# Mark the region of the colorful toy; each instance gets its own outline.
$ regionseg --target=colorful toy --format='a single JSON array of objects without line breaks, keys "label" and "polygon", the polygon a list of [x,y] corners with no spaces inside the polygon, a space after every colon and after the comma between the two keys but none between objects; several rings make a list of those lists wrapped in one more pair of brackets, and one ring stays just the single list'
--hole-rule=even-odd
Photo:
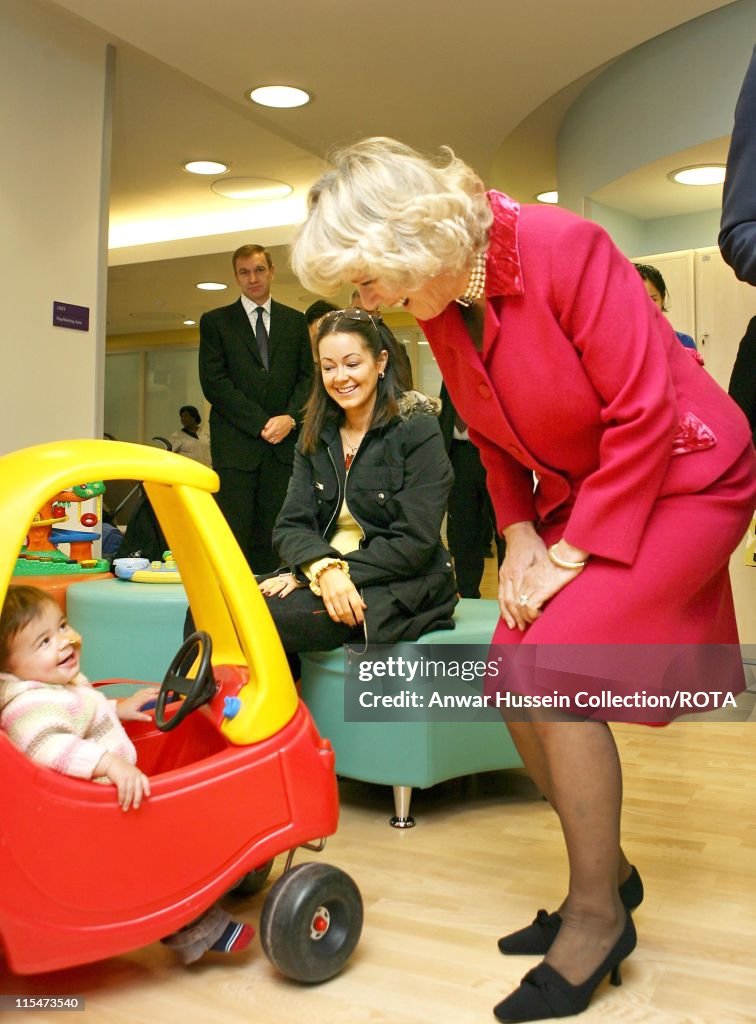
[{"label": "colorful toy", "polygon": [[[92,544],[101,535],[90,531],[100,521],[102,496],[106,488],[101,480],[79,485],[60,491],[51,498],[47,498],[34,516],[28,529],[26,541],[17,560],[14,575],[21,576],[33,576],[59,574],[101,573],[109,571],[109,563],[103,559],[94,559],[92,555]],[[79,521],[86,530],[60,529],[69,519],[67,508],[69,504],[77,504],[79,508]],[[81,504],[91,499],[96,499],[97,512],[81,512]],[[58,549],[58,544],[69,544],[70,554],[66,555]]]},{"label": "colorful toy", "polygon": [[118,578],[144,583],[181,583],[181,577],[171,552],[166,550],[163,555],[163,561],[150,561],[149,559],[138,557],[118,558],[113,563],[113,570]]},{"label": "colorful toy", "polygon": [[125,558],[116,558],[113,563],[112,567],[115,574],[119,579],[131,580],[136,572],[148,569],[151,563],[149,559],[140,557],[129,557]]},{"label": "colorful toy", "polygon": [[[108,441],[72,441],[29,448],[0,459],[4,487],[0,502],[4,530],[0,537],[0,597],[4,596],[31,515],[70,478],[140,479],[179,563],[199,634],[181,647],[163,682],[155,721],[126,723],[138,753],[139,764],[151,778],[152,795],[138,811],[121,812],[113,788],[69,777],[33,764],[0,732],[0,766],[4,794],[0,809],[0,937],[8,967],[18,973],[47,972],[119,954],[155,941],[186,924],[239,883],[246,893],[263,883],[272,857],[300,846],[317,850],[338,825],[338,799],[332,747],[318,733],[306,708],[299,700],[278,637],[257,586],[212,494],[219,484],[215,473],[195,461],[142,446]],[[322,981],[336,974],[356,946],[362,927],[362,901],[353,880],[337,868],[311,861],[290,870],[291,852],[285,870],[266,896],[260,927],[263,950],[284,975],[305,982]]]}]

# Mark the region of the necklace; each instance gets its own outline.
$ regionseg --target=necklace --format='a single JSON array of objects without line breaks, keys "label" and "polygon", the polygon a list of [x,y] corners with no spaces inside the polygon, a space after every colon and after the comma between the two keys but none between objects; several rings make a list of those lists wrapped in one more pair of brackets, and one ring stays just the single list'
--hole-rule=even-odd
[{"label": "necklace", "polygon": [[348,435],[345,428],[342,425],[341,430],[341,434],[344,445],[350,450],[344,452],[345,469],[348,472],[362,441],[364,434],[358,438],[357,443],[353,444]]},{"label": "necklace", "polygon": [[484,294],[486,278],[486,259],[485,252],[478,252],[474,259],[467,286],[463,295],[459,296],[455,301],[459,304],[465,307],[471,306]]}]

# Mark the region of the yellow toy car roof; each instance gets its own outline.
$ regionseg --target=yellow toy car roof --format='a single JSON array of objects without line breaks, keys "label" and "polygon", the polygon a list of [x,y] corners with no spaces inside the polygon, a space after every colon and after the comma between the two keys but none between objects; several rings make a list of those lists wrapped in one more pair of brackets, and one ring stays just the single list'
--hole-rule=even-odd
[{"label": "yellow toy car roof", "polygon": [[106,440],[70,440],[34,446],[0,457],[0,477],[3,483],[0,506],[0,597],[4,598],[21,547],[36,511],[54,494],[83,480],[140,479],[164,532],[180,572],[197,629],[207,631],[213,639],[213,664],[247,665],[251,678],[241,694],[243,711],[222,727],[233,743],[252,743],[274,734],[290,720],[296,709],[298,698],[276,630],[251,571],[214,498],[218,485],[218,474],[192,459],[140,445]]}]

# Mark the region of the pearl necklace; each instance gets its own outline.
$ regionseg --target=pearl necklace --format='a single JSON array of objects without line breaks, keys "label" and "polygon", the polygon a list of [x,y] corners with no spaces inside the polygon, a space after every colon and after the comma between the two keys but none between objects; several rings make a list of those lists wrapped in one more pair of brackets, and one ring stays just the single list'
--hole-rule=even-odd
[{"label": "pearl necklace", "polygon": [[454,300],[462,306],[468,307],[472,305],[484,294],[486,279],[486,259],[485,252],[478,252],[475,256],[465,293]]}]

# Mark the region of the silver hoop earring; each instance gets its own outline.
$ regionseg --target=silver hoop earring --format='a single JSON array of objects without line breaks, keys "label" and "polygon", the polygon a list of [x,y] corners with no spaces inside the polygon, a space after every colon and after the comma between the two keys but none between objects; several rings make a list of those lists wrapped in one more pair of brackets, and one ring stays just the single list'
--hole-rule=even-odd
[{"label": "silver hoop earring", "polygon": [[379,373],[379,379],[383,380],[385,376],[384,370]]}]

